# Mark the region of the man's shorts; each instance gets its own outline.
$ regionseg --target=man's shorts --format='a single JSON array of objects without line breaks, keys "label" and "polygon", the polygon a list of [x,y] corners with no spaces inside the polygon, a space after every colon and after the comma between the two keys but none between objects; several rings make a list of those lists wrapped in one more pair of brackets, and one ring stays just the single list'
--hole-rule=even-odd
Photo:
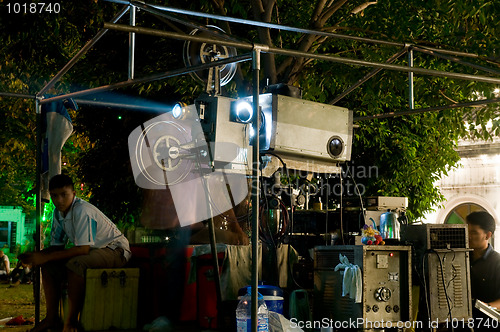
[{"label": "man's shorts", "polygon": [[73,257],[67,260],[52,261],[42,266],[42,272],[47,273],[56,279],[61,279],[66,276],[66,268],[85,278],[85,271],[89,268],[95,269],[112,268],[119,268],[124,266],[127,261],[123,253],[123,249],[121,248],[111,249],[106,247],[104,248],[95,248],[90,250],[88,255],[82,255]]}]

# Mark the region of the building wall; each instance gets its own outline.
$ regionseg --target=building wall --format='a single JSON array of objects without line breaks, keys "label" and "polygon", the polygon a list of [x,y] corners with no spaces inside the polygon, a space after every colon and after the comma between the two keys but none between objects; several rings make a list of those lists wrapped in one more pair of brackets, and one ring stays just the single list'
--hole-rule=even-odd
[{"label": "building wall", "polygon": [[440,189],[446,200],[438,207],[436,212],[428,214],[425,219],[425,222],[434,223],[443,223],[451,212],[458,206],[462,204],[472,203],[480,206],[491,214],[497,222],[497,235],[494,239],[493,244],[498,251],[500,247],[500,216],[500,139],[497,139],[492,142],[472,142],[468,141],[460,143],[458,149],[461,156],[460,164],[458,168],[444,177],[436,184]]},{"label": "building wall", "polygon": [[[16,223],[16,229],[15,236],[11,233],[10,244],[10,248],[18,244],[23,243],[25,235],[25,215],[23,212],[21,207],[11,206],[0,206],[0,221],[3,222]],[[13,225],[10,226],[13,227]]]}]

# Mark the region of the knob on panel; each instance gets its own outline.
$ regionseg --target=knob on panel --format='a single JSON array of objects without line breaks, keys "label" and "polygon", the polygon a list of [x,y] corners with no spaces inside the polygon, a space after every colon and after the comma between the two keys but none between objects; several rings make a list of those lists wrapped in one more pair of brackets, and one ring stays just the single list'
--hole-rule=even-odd
[{"label": "knob on panel", "polygon": [[374,295],[376,300],[382,302],[387,302],[391,297],[391,291],[389,288],[385,287],[381,287],[376,290]]}]

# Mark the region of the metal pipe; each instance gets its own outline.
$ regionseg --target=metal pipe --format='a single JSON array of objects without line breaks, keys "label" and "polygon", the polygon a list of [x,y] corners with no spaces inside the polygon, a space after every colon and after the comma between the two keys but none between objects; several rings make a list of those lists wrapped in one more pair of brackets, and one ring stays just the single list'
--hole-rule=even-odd
[{"label": "metal pipe", "polygon": [[[426,45],[425,49],[432,51],[438,52],[443,54],[447,54],[457,56],[468,57],[475,58],[479,58],[479,55],[471,53],[456,51],[449,50],[436,48],[428,47]],[[417,47],[419,47],[416,45],[411,45]]]},{"label": "metal pipe", "polygon": [[[335,104],[364,83],[374,76],[382,70],[381,68],[378,68],[373,70],[355,83],[330,102],[329,104],[333,105]],[[386,63],[391,63],[393,62],[405,53],[407,52],[407,48],[405,47],[397,53],[392,56],[387,60],[386,59]]]},{"label": "metal pipe", "polygon": [[[130,1],[133,5],[146,7],[147,6],[155,8],[164,11],[191,16],[217,20],[254,26],[287,31],[309,34],[324,36],[335,38],[353,40],[363,42],[388,45],[391,46],[404,47],[409,44],[373,39],[326,32],[299,28],[288,26],[270,23],[241,19],[213,14],[209,14],[192,11],[181,9],[158,5],[150,5],[143,2],[135,1]],[[435,50],[444,54],[448,54],[458,56],[477,58],[479,56],[475,54],[450,50],[431,48],[427,47],[427,49]],[[124,4],[129,4],[129,1],[119,0],[105,0],[105,1]]]},{"label": "metal pipe", "polygon": [[[134,79],[134,75],[135,69],[134,67],[135,63],[135,33],[130,31],[129,36],[129,53],[128,74],[128,79],[130,80]],[[136,7],[132,6],[131,5],[130,12],[130,26],[135,26],[136,22]]]},{"label": "metal pipe", "polygon": [[251,310],[252,332],[257,332],[257,326],[258,318],[257,314],[258,306],[258,272],[259,252],[258,248],[259,234],[259,213],[260,209],[259,194],[259,185],[260,181],[259,176],[259,139],[260,117],[259,97],[260,89],[259,85],[260,81],[260,56],[261,50],[257,47],[253,52],[252,64],[253,74],[253,113],[257,116],[254,116],[253,124],[255,133],[253,141],[252,186],[252,232],[251,236],[252,244],[252,259],[251,302]]},{"label": "metal pipe", "polygon": [[[408,71],[409,85],[409,108],[410,110],[414,109],[414,78],[413,73],[411,70],[409,73]],[[413,58],[413,50],[411,47],[408,52],[408,66],[412,69],[414,65]]]},{"label": "metal pipe", "polygon": [[34,95],[22,94],[16,93],[0,92],[0,96],[5,97],[13,97],[17,98],[32,99],[36,99],[36,96]]},{"label": "metal pipe", "polygon": [[170,15],[161,10],[155,8],[142,2],[135,1],[134,6],[154,15],[165,18],[169,20],[183,25],[191,28],[201,30],[206,32],[214,36],[219,37],[226,40],[240,41],[241,39],[222,33],[218,30],[207,28],[207,26],[197,24],[187,20],[183,18],[177,18],[176,16]]},{"label": "metal pipe", "polygon": [[392,70],[407,72],[411,71],[418,74],[467,80],[496,84],[500,84],[500,78],[496,78],[483,76],[477,76],[473,75],[442,71],[420,68],[417,67],[411,68],[404,66],[372,62],[348,58],[344,58],[336,56],[331,56],[291,50],[269,47],[268,52],[284,55],[299,57],[310,58],[346,64],[364,66],[375,67]]},{"label": "metal pipe", "polygon": [[164,73],[128,81],[124,81],[117,83],[99,87],[66,94],[64,95],[59,95],[41,100],[41,104],[49,103],[54,101],[63,100],[69,98],[74,98],[106,91],[151,81],[159,80],[171,77],[183,75],[188,73],[207,69],[215,66],[219,66],[225,64],[251,60],[251,55],[247,54],[237,56],[228,58],[205,64],[169,71]]},{"label": "metal pipe", "polygon": [[[209,19],[213,19],[232,23],[236,23],[254,26],[287,31],[337,38],[365,42],[382,44],[392,46],[404,47],[403,43],[379,40],[367,38],[345,35],[321,31],[299,28],[288,26],[244,19],[241,19],[219,15],[203,13],[159,5],[147,5],[149,6],[164,11]],[[136,1],[131,1],[131,4],[140,3]]]},{"label": "metal pipe", "polygon": [[[41,187],[42,154],[41,148],[42,146],[42,123],[43,121],[41,111],[41,107],[38,97],[35,100],[36,124],[36,163],[35,167],[36,177],[36,199],[35,222],[35,251],[41,251],[41,226],[42,212]],[[40,288],[41,290],[40,266],[35,266],[34,291],[35,313],[35,323],[37,326],[40,321]]]},{"label": "metal pipe", "polygon": [[441,106],[437,106],[425,108],[410,110],[398,112],[390,112],[374,115],[359,117],[355,117],[352,121],[356,122],[374,119],[377,119],[408,115],[429,112],[435,111],[439,111],[449,109],[465,107],[470,107],[495,103],[500,103],[500,98],[495,98],[493,99],[487,99],[455,104]]},{"label": "metal pipe", "polygon": [[417,51],[437,57],[455,62],[461,64],[480,70],[494,74],[500,74],[500,71],[468,62],[455,57],[448,56],[441,54],[440,50],[435,50],[424,47],[414,46],[413,49]]},{"label": "metal pipe", "polygon": [[[212,257],[213,268],[214,268],[213,276],[215,284],[216,294],[216,303],[217,311],[221,311],[222,298],[220,277],[218,257],[216,237],[215,233],[214,218],[210,210],[209,211],[211,216],[208,222],[209,234],[209,238]],[[206,180],[202,175],[202,180],[207,197],[209,196],[207,185],[208,187]],[[221,325],[220,321],[218,321],[218,325]],[[209,205],[208,210],[212,209]]]},{"label": "metal pipe", "polygon": [[180,33],[141,27],[131,27],[127,25],[109,23],[105,22],[103,26],[106,28],[120,31],[129,32],[133,32],[156,36],[161,37],[165,37],[180,40],[184,40],[202,43],[211,43],[233,47],[247,50],[251,51],[254,47],[254,43],[235,41],[223,39],[213,39]]},{"label": "metal pipe", "polygon": [[[62,76],[68,72],[74,65],[90,48],[94,46],[97,42],[109,29],[104,28],[99,31],[94,37],[94,38],[87,42],[73,58],[52,78],[40,91],[36,96],[42,96],[60,80]],[[126,6],[110,21],[117,22],[128,10],[128,6]]]},{"label": "metal pipe", "polygon": [[[352,65],[373,67],[404,72],[413,72],[418,74],[467,80],[496,84],[500,84],[500,78],[481,76],[449,72],[420,68],[410,68],[406,66],[372,62],[367,61],[328,55],[316,54],[308,52],[271,47],[262,48],[263,52],[278,54],[289,56],[309,58]],[[212,39],[197,37],[172,32],[162,31],[147,28],[131,27],[124,25],[104,23],[105,27],[127,32],[134,31],[136,32],[177,39],[200,41],[200,39],[206,42],[223,45],[231,46],[238,48],[249,49],[250,45],[255,46],[249,43],[242,43],[224,40]]]}]

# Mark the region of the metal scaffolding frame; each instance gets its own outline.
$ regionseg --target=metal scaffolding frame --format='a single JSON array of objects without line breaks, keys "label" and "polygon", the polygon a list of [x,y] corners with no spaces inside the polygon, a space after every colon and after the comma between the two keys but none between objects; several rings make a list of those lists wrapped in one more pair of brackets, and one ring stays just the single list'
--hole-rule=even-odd
[{"label": "metal scaffolding frame", "polygon": [[[407,72],[409,76],[409,111],[393,112],[363,117],[353,118],[357,121],[434,111],[453,108],[474,106],[500,102],[500,98],[419,109],[413,108],[413,73],[418,74],[500,84],[500,78],[449,72],[413,67],[413,51],[418,51],[498,75],[500,71],[463,61],[457,57],[480,58],[475,54],[420,46],[306,29],[276,24],[203,13],[163,6],[151,5],[139,1],[105,0],[125,5],[109,23],[105,23],[100,31],[35,95],[6,92],[0,92],[0,96],[29,99],[34,99],[37,125],[36,180],[37,195],[36,206],[36,249],[40,250],[41,193],[40,188],[41,153],[41,105],[52,102],[69,98],[74,98],[152,81],[164,79],[218,66],[222,64],[252,60],[254,112],[258,113],[260,60],[261,53],[270,53],[288,56],[302,57],[351,65],[374,67],[372,71],[330,102],[333,105],[383,69]],[[213,34],[213,38],[196,37],[191,35],[145,28],[136,26],[136,8],[149,13],[189,26],[196,25],[188,21],[176,18],[175,14],[215,20],[306,34],[312,34],[326,37],[343,39],[366,43],[372,43],[401,48],[401,49],[384,63],[372,62],[336,56],[273,47],[245,42],[229,36],[224,37],[210,30],[204,30]],[[238,48],[252,53],[232,57],[206,64],[174,70],[141,78],[135,78],[135,38],[137,33],[145,34],[182,40],[204,42]],[[110,30],[113,29],[129,33],[128,72],[128,80],[95,88],[73,92],[44,99],[44,94],[58,82],[77,62],[89,50]],[[258,220],[259,202],[258,198],[259,178],[259,142],[257,138],[254,142],[252,176],[252,252],[253,262],[258,262]],[[258,264],[252,264],[252,331],[257,331],[257,312]],[[135,108],[136,106],[123,103],[78,99],[78,103],[112,107]],[[40,290],[39,271],[35,283],[35,320],[39,322]],[[394,65],[393,62],[407,52],[409,66]],[[128,11],[130,13],[129,25],[116,24]],[[260,117],[255,117],[253,125],[258,129]],[[217,255],[213,255],[217,263]]]}]

